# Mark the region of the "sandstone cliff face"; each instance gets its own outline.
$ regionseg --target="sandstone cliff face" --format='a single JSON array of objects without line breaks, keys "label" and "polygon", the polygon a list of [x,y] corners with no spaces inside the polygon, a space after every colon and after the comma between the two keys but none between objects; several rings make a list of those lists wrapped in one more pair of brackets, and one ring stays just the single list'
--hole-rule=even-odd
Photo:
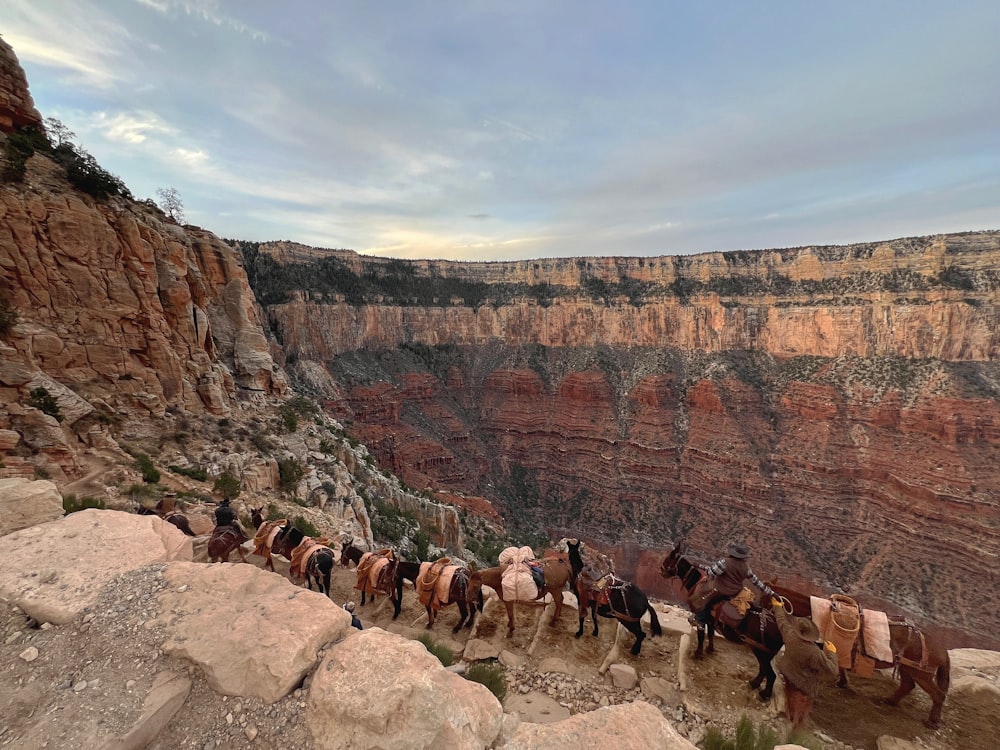
[{"label": "sandstone cliff face", "polygon": [[[848,593],[961,630],[955,639],[991,639],[999,619],[970,590],[989,598],[996,589],[995,559],[1000,552],[1000,422],[998,354],[1000,233],[988,232],[853,246],[650,259],[575,259],[503,264],[414,263],[413,275],[435,285],[448,274],[488,284],[482,304],[401,304],[399,299],[347,301],[348,296],[301,288],[289,300],[268,306],[288,355],[300,362],[324,363],[338,387],[330,400],[379,460],[417,487],[432,486],[488,498],[509,518],[529,519],[555,536],[579,536],[615,555],[619,568],[655,594],[667,593],[656,572],[666,547],[680,535],[711,557],[736,537],[749,540],[760,572]],[[336,252],[336,261],[356,274],[399,274],[399,263]],[[317,255],[286,246],[275,256],[314,264]],[[542,283],[562,286],[540,303],[526,285]],[[651,284],[636,293],[628,278]],[[632,289],[633,297],[606,292]]]},{"label": "sandstone cliff face", "polygon": [[[45,416],[24,407],[30,391],[41,386],[58,398],[64,420],[61,427],[73,430],[86,444],[97,445],[107,438],[104,426],[113,420],[160,418],[171,407],[194,413],[226,414],[238,403],[286,391],[286,377],[273,363],[239,256],[218,238],[197,228],[177,226],[152,207],[119,199],[99,203],[66,187],[52,163],[37,155],[31,159],[25,184],[0,186],[0,291],[19,319],[7,338],[0,374],[0,426],[11,426],[27,440],[31,422]],[[71,475],[79,468],[65,456],[56,462]],[[71,450],[72,437],[67,435],[63,450]],[[52,449],[36,440],[32,448]]]},{"label": "sandstone cliff face", "polygon": [[42,126],[42,119],[33,102],[24,73],[11,46],[0,38],[0,132],[12,132],[16,128],[27,126]]}]

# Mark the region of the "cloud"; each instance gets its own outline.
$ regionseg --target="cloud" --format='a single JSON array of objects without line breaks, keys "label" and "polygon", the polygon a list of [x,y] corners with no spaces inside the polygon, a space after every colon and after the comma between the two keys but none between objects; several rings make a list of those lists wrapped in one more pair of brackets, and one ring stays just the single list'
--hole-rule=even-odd
[{"label": "cloud", "polygon": [[272,36],[266,32],[248,25],[220,9],[218,3],[214,0],[201,0],[196,3],[185,0],[134,0],[138,5],[148,8],[165,15],[176,15],[180,13],[195,18],[219,28],[234,31],[257,41],[268,42]]}]

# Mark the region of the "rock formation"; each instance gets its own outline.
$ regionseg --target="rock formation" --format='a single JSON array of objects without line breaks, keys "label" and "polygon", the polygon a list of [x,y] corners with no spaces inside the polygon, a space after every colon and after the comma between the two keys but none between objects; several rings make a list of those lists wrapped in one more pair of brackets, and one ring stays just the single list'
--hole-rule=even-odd
[{"label": "rock formation", "polygon": [[[655,258],[582,258],[503,263],[405,262],[283,244],[244,247],[251,281],[281,336],[284,356],[298,368],[324,366],[334,382],[324,392],[329,406],[380,461],[411,484],[484,498],[522,528],[543,528],[551,537],[580,536],[614,554],[619,569],[656,595],[667,592],[656,571],[664,550],[679,535],[711,557],[737,537],[751,541],[757,570],[809,588],[845,591],[868,603],[953,629],[952,643],[995,644],[994,565],[1000,546],[1000,479],[995,472],[1000,444],[1000,306],[1000,232],[979,232],[845,246]],[[990,606],[964,595],[963,590],[980,590]]]},{"label": "rock formation", "polygon": [[11,46],[0,38],[0,132],[8,133],[25,126],[42,126],[42,119],[33,102],[25,75]]}]

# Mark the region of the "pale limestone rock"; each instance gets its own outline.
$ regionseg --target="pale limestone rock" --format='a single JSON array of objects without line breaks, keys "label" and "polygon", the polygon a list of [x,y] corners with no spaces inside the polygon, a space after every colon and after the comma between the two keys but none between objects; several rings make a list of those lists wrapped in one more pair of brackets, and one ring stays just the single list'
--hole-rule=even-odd
[{"label": "pale limestone rock", "polygon": [[653,747],[662,750],[695,750],[695,746],[678,734],[658,710],[646,702],[638,701],[631,703],[611,706],[576,715],[562,721],[550,724],[521,723],[504,746],[504,750],[564,750],[568,747],[613,747],[617,750],[648,750]]},{"label": "pale limestone rock", "polygon": [[103,746],[103,750],[140,750],[148,745],[163,729],[184,703],[191,689],[191,681],[186,677],[170,671],[163,671],[155,676],[150,692],[145,699],[142,714],[125,736],[110,740]]},{"label": "pale limestone rock", "polygon": [[556,657],[546,657],[539,662],[537,669],[538,673],[549,673],[553,672],[571,675],[575,672],[569,665],[566,660]]},{"label": "pale limestone rock", "polygon": [[463,655],[463,659],[467,661],[475,661],[500,657],[500,647],[483,639],[471,638],[467,641]]},{"label": "pale limestone rock", "polygon": [[500,651],[499,658],[500,663],[507,667],[522,667],[527,661],[527,657],[523,655],[505,649]]},{"label": "pale limestone rock", "polygon": [[43,523],[55,520],[63,516],[62,498],[55,484],[46,480],[31,481],[17,478],[0,479],[0,536]]},{"label": "pale limestone rock", "polygon": [[419,748],[448,748],[452,750],[481,750],[491,745],[500,733],[503,710],[500,704],[486,687],[450,673],[420,643],[375,628],[358,633],[332,646],[311,680],[306,718],[318,749],[325,750],[376,747],[386,750],[415,750]]},{"label": "pale limestone rock", "polygon": [[160,595],[163,623],[169,634],[162,651],[192,661],[203,671],[210,686],[219,693],[258,698],[271,704],[291,692],[315,665],[319,649],[328,642],[343,637],[350,626],[350,616],[324,595],[295,586],[285,578],[250,565],[228,563],[207,565],[179,561],[168,566],[163,575],[170,585]]},{"label": "pale limestone rock", "polygon": [[645,696],[659,698],[664,704],[671,705],[680,703],[680,696],[678,691],[671,683],[664,679],[659,677],[645,677],[640,680],[640,689]]},{"label": "pale limestone rock", "polygon": [[0,549],[0,596],[10,600],[39,622],[68,623],[93,602],[106,583],[122,573],[155,562],[192,559],[192,541],[174,526],[154,516],[142,516],[118,511],[87,509],[56,520],[26,528],[5,536]]},{"label": "pale limestone rock", "polygon": [[[891,736],[885,735],[877,738],[876,743],[877,750],[919,750],[919,746],[909,741]],[[788,746],[791,747],[800,747],[798,746]]]},{"label": "pale limestone rock", "polygon": [[558,722],[570,717],[570,711],[553,698],[541,693],[532,691],[527,693],[510,695],[505,702],[505,711],[517,716],[521,722],[544,724]]},{"label": "pale limestone rock", "polygon": [[632,689],[638,682],[638,676],[634,667],[626,664],[612,664],[608,669],[615,687],[622,689]]},{"label": "pale limestone rock", "polygon": [[951,649],[949,653],[952,669],[987,669],[1000,668],[1000,652],[980,649],[967,648]]}]

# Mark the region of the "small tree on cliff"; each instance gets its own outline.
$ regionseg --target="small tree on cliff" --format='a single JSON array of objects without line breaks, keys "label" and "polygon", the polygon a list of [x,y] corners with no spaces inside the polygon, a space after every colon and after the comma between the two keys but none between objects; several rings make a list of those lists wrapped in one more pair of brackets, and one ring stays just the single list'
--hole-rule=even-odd
[{"label": "small tree on cliff", "polygon": [[45,118],[45,130],[51,140],[55,140],[54,146],[56,147],[72,143],[72,139],[77,135],[71,130],[61,121],[53,117]]},{"label": "small tree on cliff", "polygon": [[179,193],[174,187],[168,188],[160,188],[156,190],[159,201],[158,205],[169,217],[178,223],[184,223],[184,215],[183,204]]},{"label": "small tree on cliff", "polygon": [[241,491],[240,480],[228,472],[224,472],[216,478],[213,488],[213,490],[221,494],[223,498],[231,500],[239,496]]}]

